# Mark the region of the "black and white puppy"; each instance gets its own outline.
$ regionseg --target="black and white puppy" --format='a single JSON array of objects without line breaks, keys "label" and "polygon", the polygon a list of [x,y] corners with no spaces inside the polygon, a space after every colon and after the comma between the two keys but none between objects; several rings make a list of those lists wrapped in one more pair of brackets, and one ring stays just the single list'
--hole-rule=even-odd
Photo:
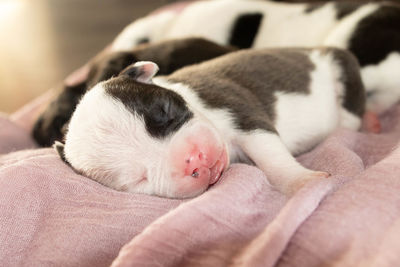
[{"label": "black and white puppy", "polygon": [[139,62],[128,67],[117,76],[96,85],[86,93],[78,105],[69,124],[64,147],[58,144],[58,150],[68,163],[79,172],[105,185],[118,190],[178,198],[192,197],[201,193],[218,180],[221,174],[231,162],[237,161],[255,163],[267,176],[270,182],[283,192],[290,194],[294,192],[307,181],[329,176],[327,172],[310,170],[300,165],[293,156],[308,150],[320,142],[339,126],[355,130],[359,128],[364,111],[365,95],[356,59],[349,52],[331,48],[311,49],[245,50],[234,52],[206,62],[181,69],[168,76],[153,77],[158,70],[157,65],[151,62]]},{"label": "black and white puppy", "polygon": [[228,46],[222,46],[200,38],[186,38],[141,45],[132,50],[98,54],[100,55],[95,57],[90,64],[90,69],[86,79],[82,82],[74,85],[63,85],[58,95],[47,107],[35,122],[32,134],[37,143],[43,146],[51,146],[56,141],[61,141],[64,137],[66,127],[78,102],[86,91],[97,83],[108,79],[119,74],[125,68],[135,62],[147,60],[157,63],[160,67],[160,74],[169,74],[178,69],[185,66],[201,62],[234,51],[235,48]]},{"label": "black and white puppy", "polygon": [[214,41],[220,44],[228,44],[243,48],[300,47],[310,47],[331,46],[350,50],[357,58],[361,67],[361,75],[369,98],[368,105],[369,110],[379,113],[386,109],[397,101],[400,97],[400,4],[384,2],[367,3],[355,2],[342,2],[315,3],[309,4],[279,3],[260,0],[221,0],[217,1],[198,1],[188,5],[178,14],[173,10],[157,13],[136,21],[130,25],[118,36],[113,44],[112,50],[130,49],[144,40],[151,42],[161,40],[187,36],[200,36]]}]

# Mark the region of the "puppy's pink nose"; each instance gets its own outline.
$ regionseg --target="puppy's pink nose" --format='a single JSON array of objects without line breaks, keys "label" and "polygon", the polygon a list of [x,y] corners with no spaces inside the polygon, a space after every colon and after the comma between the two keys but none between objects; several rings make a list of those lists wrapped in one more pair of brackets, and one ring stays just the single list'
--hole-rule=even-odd
[{"label": "puppy's pink nose", "polygon": [[191,153],[185,158],[185,166],[186,164],[185,171],[185,175],[190,176],[196,178],[203,174],[204,170],[204,168],[209,168],[210,163],[207,154],[197,150],[196,150]]}]

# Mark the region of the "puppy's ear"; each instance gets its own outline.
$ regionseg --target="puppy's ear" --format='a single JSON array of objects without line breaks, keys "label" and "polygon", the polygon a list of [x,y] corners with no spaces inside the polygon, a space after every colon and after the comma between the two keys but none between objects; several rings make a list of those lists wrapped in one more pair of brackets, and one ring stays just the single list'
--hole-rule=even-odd
[{"label": "puppy's ear", "polygon": [[121,75],[125,75],[139,82],[146,83],[151,83],[151,80],[156,73],[158,72],[159,68],[157,64],[149,61],[140,61],[125,68],[120,74]]},{"label": "puppy's ear", "polygon": [[65,145],[63,143],[56,141],[55,142],[53,145],[53,147],[59,155],[61,159],[65,162],[67,162],[66,157],[65,159],[64,147]]}]

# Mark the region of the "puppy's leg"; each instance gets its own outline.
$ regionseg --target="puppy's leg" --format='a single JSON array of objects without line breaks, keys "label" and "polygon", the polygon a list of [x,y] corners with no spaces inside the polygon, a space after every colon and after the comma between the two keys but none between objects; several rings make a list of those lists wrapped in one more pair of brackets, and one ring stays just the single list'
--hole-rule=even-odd
[{"label": "puppy's leg", "polygon": [[298,163],[276,133],[270,132],[263,130],[257,130],[240,136],[238,141],[241,148],[268,177],[269,181],[281,191],[287,195],[292,195],[308,181],[316,179],[325,178],[330,175],[326,172],[309,170]]},{"label": "puppy's leg", "polygon": [[363,117],[362,128],[363,129],[368,132],[377,134],[381,132],[381,124],[378,116],[377,113],[370,111],[366,111]]}]

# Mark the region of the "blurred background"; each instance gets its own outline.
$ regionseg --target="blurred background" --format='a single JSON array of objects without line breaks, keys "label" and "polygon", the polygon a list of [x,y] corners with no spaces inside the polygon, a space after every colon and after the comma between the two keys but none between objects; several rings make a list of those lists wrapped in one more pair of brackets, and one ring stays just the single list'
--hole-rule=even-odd
[{"label": "blurred background", "polygon": [[143,16],[155,9],[174,1],[162,0],[0,0],[0,112],[11,113],[32,99],[59,83],[70,73],[84,64],[104,48],[128,24],[135,19]]}]

